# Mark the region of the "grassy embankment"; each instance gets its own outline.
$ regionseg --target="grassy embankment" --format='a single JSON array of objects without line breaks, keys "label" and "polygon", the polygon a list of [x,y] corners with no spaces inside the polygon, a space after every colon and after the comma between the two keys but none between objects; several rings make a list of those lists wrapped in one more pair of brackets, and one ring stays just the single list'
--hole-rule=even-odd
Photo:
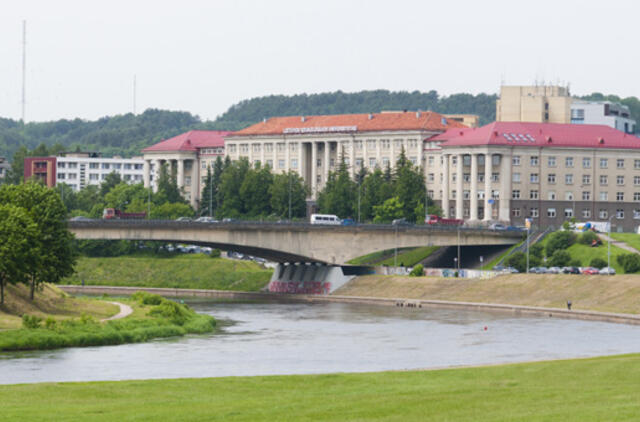
[{"label": "grassy embankment", "polygon": [[517,305],[565,308],[567,299],[573,301],[573,309],[636,314],[640,313],[640,275],[623,275],[609,276],[591,275],[514,274],[500,276],[488,279],[462,279],[431,277],[388,276],[374,275],[358,277],[335,292],[336,295],[456,301],[465,302],[496,303]]},{"label": "grassy embankment", "polygon": [[640,251],[640,235],[632,233],[611,233],[611,237],[616,240],[621,241],[634,248]]},{"label": "grassy embankment", "polygon": [[78,383],[53,383],[0,386],[3,418],[7,420],[85,420],[106,421],[117,420],[246,421],[307,420],[338,421],[498,421],[636,421],[640,412],[638,389],[640,374],[640,354],[610,357],[427,371],[394,372],[297,376],[246,377]]},{"label": "grassy embankment", "polygon": [[121,286],[179,288],[228,290],[247,291],[258,291],[268,283],[272,274],[272,269],[265,269],[251,261],[232,260],[221,258],[211,258],[205,255],[178,255],[167,257],[135,257],[93,258],[82,257],[78,261],[75,274],[63,280],[62,284],[81,284],[83,279],[86,285],[98,285]]},{"label": "grassy embankment", "polygon": [[191,333],[204,333],[213,331],[216,321],[210,316],[197,314],[188,307],[157,296],[139,292],[130,299],[118,299],[119,302],[131,305],[134,314],[122,319],[100,322],[101,319],[114,315],[120,310],[118,306],[96,299],[80,298],[72,298],[53,286],[45,285],[43,291],[39,292],[33,302],[28,300],[28,288],[20,286],[11,286],[6,293],[7,305],[0,310],[0,320],[3,328],[0,332],[0,351],[44,349],[85,346],[109,345],[147,341],[153,338],[185,335]]},{"label": "grassy embankment", "polygon": [[427,247],[409,248],[403,248],[398,250],[397,261],[394,256],[395,252],[394,249],[376,252],[353,259],[347,262],[353,265],[381,265],[394,266],[396,261],[399,266],[401,263],[405,266],[413,266],[419,263],[428,257],[437,250],[440,248],[437,246],[425,246]]}]

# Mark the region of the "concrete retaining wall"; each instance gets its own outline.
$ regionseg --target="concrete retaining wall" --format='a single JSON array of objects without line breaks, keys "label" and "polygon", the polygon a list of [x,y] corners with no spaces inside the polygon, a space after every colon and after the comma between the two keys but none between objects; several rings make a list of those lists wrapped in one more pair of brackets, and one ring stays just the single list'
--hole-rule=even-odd
[{"label": "concrete retaining wall", "polygon": [[437,308],[467,310],[508,313],[518,316],[528,316],[551,317],[640,325],[640,315],[611,313],[553,308],[469,302],[458,302],[434,300],[424,300],[393,298],[383,298],[352,296],[306,295],[278,294],[262,292],[242,292],[196,289],[147,288],[133,287],[60,285],[59,288],[70,294],[111,295],[130,295],[138,291],[144,291],[169,297],[226,299],[241,300],[278,301],[317,303],[350,303],[402,307],[414,309],[429,308]]}]

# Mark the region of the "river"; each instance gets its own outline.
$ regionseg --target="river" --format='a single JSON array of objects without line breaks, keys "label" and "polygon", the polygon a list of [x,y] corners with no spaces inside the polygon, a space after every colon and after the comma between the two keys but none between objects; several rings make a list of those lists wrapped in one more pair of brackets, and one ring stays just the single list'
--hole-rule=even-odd
[{"label": "river", "polygon": [[317,304],[231,303],[196,302],[191,304],[198,312],[214,315],[221,322],[222,330],[214,334],[165,339],[139,344],[9,353],[0,353],[0,384],[43,382],[198,377],[355,372],[433,368],[593,356],[640,352],[640,327],[598,322],[535,317],[518,317],[508,314],[436,309],[415,309],[335,303]]}]

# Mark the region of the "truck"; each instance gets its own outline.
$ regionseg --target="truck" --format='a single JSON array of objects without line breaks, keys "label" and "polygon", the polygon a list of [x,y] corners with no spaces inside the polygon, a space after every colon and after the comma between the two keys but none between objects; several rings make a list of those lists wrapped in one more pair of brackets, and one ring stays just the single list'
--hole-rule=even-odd
[{"label": "truck", "polygon": [[147,215],[147,212],[131,213],[127,213],[115,208],[105,208],[103,211],[103,219],[145,219]]},{"label": "truck", "polygon": [[431,225],[446,225],[461,226],[464,224],[464,220],[460,219],[455,219],[443,218],[436,215],[427,215],[425,219],[425,223]]}]

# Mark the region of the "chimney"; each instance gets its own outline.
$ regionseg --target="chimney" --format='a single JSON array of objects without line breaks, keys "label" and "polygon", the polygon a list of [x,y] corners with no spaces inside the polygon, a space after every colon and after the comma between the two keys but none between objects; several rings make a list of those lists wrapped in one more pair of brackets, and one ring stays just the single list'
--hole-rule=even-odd
[{"label": "chimney", "polygon": [[305,116],[301,116],[301,122],[303,122],[303,124],[306,120]]},{"label": "chimney", "polygon": [[368,115],[368,120],[372,120],[373,119],[373,115],[374,114],[370,113]]},{"label": "chimney", "polygon": [[441,117],[441,124],[445,126],[447,125],[447,119],[445,117]]},{"label": "chimney", "polygon": [[265,117],[263,117],[263,123],[266,123],[267,122],[267,118]]},{"label": "chimney", "polygon": [[418,118],[418,120],[421,116],[421,112],[419,109],[416,113],[416,118]]}]

